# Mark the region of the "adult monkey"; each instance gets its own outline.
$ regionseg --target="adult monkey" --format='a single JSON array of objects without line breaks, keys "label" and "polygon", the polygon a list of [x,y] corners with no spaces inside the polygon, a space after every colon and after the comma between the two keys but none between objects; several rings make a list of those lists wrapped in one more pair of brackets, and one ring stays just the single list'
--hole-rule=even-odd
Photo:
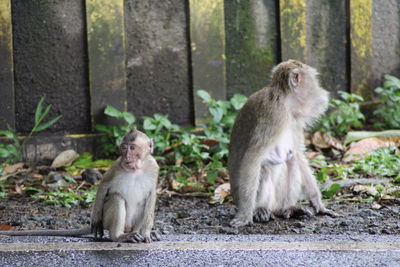
[{"label": "adult monkey", "polygon": [[133,127],[123,138],[120,147],[121,157],[114,163],[112,167],[104,176],[99,186],[92,211],[91,220],[91,227],[79,229],[65,230],[38,230],[16,231],[0,231],[1,235],[26,236],[79,236],[93,234],[95,238],[99,237],[103,237],[104,229],[109,230],[111,240],[119,242],[145,242],[158,241],[160,238],[158,233],[150,231],[153,226],[156,196],[156,186],[158,177],[159,169],[158,165],[151,154],[153,147],[153,141],[143,133],[137,130]]},{"label": "adult monkey", "polygon": [[277,65],[272,72],[272,80],[269,86],[251,95],[246,103],[240,111],[235,121],[230,139],[228,165],[232,195],[238,210],[230,224],[235,227],[246,225],[254,220],[258,222],[265,222],[275,215],[279,215],[289,218],[295,213],[312,214],[307,209],[296,205],[299,200],[305,199],[309,200],[317,213],[337,216],[336,212],[326,209],[321,201],[321,195],[315,179],[304,155],[304,128],[312,124],[328,107],[328,92],[319,86],[316,69],[295,60],[288,60]]}]

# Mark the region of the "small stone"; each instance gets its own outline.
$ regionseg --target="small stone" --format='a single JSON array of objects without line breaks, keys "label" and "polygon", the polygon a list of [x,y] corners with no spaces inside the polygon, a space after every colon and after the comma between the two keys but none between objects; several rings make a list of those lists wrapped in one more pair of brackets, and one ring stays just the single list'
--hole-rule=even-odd
[{"label": "small stone", "polygon": [[383,207],[381,205],[375,202],[373,203],[371,208],[377,210],[381,209]]},{"label": "small stone", "polygon": [[305,223],[301,222],[296,222],[292,225],[295,227],[300,228],[304,228],[305,227]]},{"label": "small stone", "polygon": [[84,181],[88,183],[93,185],[95,184],[102,179],[103,176],[102,175],[97,169],[89,168],[82,173],[82,177]]},{"label": "small stone", "polygon": [[227,227],[223,227],[219,229],[219,233],[222,234],[228,234],[235,235],[239,234],[239,230],[237,228]]},{"label": "small stone", "polygon": [[48,187],[52,189],[57,189],[59,187],[65,187],[69,185],[69,183],[63,179],[58,180],[57,182],[53,183],[48,183]]},{"label": "small stone", "polygon": [[301,232],[297,229],[292,228],[291,231],[297,234],[298,234]]},{"label": "small stone", "polygon": [[51,168],[58,168],[66,166],[70,166],[75,159],[79,157],[79,154],[73,150],[71,149],[62,152],[54,159],[51,165]]},{"label": "small stone", "polygon": [[62,179],[63,179],[62,175],[56,172],[50,172],[48,178],[46,179],[46,183],[48,184],[55,183]]}]

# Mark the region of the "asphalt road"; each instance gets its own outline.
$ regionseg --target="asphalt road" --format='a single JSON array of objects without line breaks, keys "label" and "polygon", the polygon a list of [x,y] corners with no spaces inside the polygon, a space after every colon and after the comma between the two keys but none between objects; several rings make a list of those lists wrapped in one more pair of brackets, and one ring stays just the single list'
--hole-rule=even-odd
[{"label": "asphalt road", "polygon": [[346,235],[288,235],[284,236],[276,235],[165,235],[160,242],[149,244],[124,244],[109,242],[94,242],[90,239],[49,237],[0,237],[0,266],[342,266],[400,266],[400,235],[387,235],[383,236],[367,235],[350,236]]}]

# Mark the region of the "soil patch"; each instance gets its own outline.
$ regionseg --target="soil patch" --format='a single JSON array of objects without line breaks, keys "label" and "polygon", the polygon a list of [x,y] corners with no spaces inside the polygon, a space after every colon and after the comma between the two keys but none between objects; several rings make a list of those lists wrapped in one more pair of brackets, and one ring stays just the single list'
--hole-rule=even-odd
[{"label": "soil patch", "polygon": [[[400,199],[380,202],[381,208],[373,209],[373,203],[343,201],[329,202],[325,205],[342,216],[337,218],[332,218],[328,216],[315,216],[311,217],[303,216],[298,218],[284,219],[278,218],[267,223],[256,223],[247,227],[233,228],[228,225],[235,212],[235,208],[232,203],[216,204],[209,204],[207,198],[169,197],[163,196],[158,198],[154,228],[165,234],[287,234],[400,234]],[[90,207],[81,207],[67,208],[51,206],[24,196],[12,195],[5,199],[0,199],[0,224],[4,224],[14,226],[18,229],[37,229],[41,228],[52,229],[76,228],[90,225]]]}]

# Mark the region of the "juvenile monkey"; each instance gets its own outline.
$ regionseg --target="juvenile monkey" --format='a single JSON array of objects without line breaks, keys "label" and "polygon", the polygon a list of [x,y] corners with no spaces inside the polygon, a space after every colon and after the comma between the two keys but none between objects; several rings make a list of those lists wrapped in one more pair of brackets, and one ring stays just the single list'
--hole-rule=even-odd
[{"label": "juvenile monkey", "polygon": [[7,235],[30,235],[77,236],[93,234],[95,238],[99,237],[103,237],[104,229],[108,230],[112,241],[125,242],[145,242],[158,241],[160,238],[158,233],[150,231],[153,226],[156,197],[156,186],[158,177],[159,169],[158,165],[152,155],[153,144],[151,139],[144,134],[133,127],[123,138],[120,147],[121,157],[117,159],[113,166],[104,176],[99,186],[96,197],[91,216],[91,227],[69,230],[39,230],[17,231],[0,231],[0,234]]},{"label": "juvenile monkey", "polygon": [[240,111],[233,126],[229,148],[228,165],[232,195],[238,210],[234,218],[230,223],[234,227],[244,226],[253,221],[264,222],[277,215],[287,218],[298,212],[312,214],[308,210],[296,205],[299,200],[309,200],[317,213],[337,216],[336,212],[326,209],[321,201],[321,195],[311,169],[303,153],[304,149],[304,129],[307,125],[311,125],[328,107],[328,92],[319,86],[316,69],[295,60],[288,60],[277,65],[272,72],[272,80],[269,86],[251,95],[246,103]]}]

